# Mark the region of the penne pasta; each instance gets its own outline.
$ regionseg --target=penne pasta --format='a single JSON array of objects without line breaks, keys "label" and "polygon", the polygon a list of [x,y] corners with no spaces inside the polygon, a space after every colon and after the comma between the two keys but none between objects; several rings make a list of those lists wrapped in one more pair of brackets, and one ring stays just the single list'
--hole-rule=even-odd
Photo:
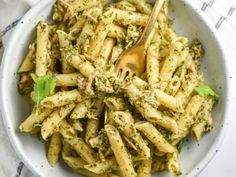
[{"label": "penne pasta", "polygon": [[114,126],[110,125],[106,125],[105,128],[109,141],[111,145],[111,149],[113,150],[115,157],[120,169],[121,169],[121,173],[126,177],[135,177],[136,175],[136,173],[132,164],[132,161],[130,155],[128,154],[123,142],[120,135],[118,131]]},{"label": "penne pasta", "polygon": [[36,48],[36,44],[34,43],[30,45],[29,46],[29,50],[22,63],[20,66],[20,67],[17,72],[19,73],[28,72],[33,70],[35,66]]},{"label": "penne pasta", "polygon": [[89,111],[89,110],[93,105],[93,101],[91,99],[87,99],[82,102],[78,103],[73,111],[70,116],[71,119],[78,119],[85,118],[87,115]]},{"label": "penne pasta", "polygon": [[204,108],[200,111],[198,113],[195,120],[196,123],[192,126],[191,130],[191,134],[193,138],[197,141],[199,141],[201,138],[204,132],[206,132],[207,120],[208,122],[209,117],[211,117],[211,113],[213,106],[215,102],[215,100],[214,99],[209,97],[210,98],[205,99],[202,107]]},{"label": "penne pasta", "polygon": [[113,47],[110,59],[108,63],[110,64],[108,65],[113,65],[117,60],[121,54],[124,50],[124,48],[122,44],[120,43],[118,44],[117,45]]},{"label": "penne pasta", "polygon": [[55,75],[56,81],[56,85],[60,87],[74,87],[78,86],[78,81],[83,78],[85,78],[79,73],[72,73],[68,74],[57,74]]},{"label": "penne pasta", "polygon": [[104,66],[106,66],[111,52],[114,46],[116,41],[114,40],[116,39],[110,38],[106,38],[102,47],[100,53],[98,57],[95,61],[94,63],[95,67],[100,69],[100,70],[104,68],[106,67]]},{"label": "penne pasta", "polygon": [[47,69],[48,59],[48,25],[44,22],[39,22],[38,26],[37,27],[37,37],[36,44],[37,42],[36,49],[36,68],[35,72],[37,76],[43,76],[47,74],[48,67]]},{"label": "penne pasta", "polygon": [[154,156],[152,164],[152,173],[157,172],[165,171],[167,170],[166,157],[164,156],[162,157]]},{"label": "penne pasta", "polygon": [[153,86],[156,86],[159,82],[159,58],[159,44],[157,43],[150,45],[147,51],[146,67],[147,77],[148,83]]},{"label": "penne pasta", "polygon": [[151,123],[147,122],[137,122],[135,125],[135,127],[145,135],[154,145],[159,151],[166,153],[173,153],[177,151],[175,147],[170,144],[161,134]]},{"label": "penne pasta", "polygon": [[77,131],[82,132],[83,130],[83,126],[81,122],[79,121],[81,120],[73,120],[73,128]]},{"label": "penne pasta", "polygon": [[112,11],[106,11],[101,18],[101,20],[98,24],[95,31],[95,35],[94,39],[90,42],[90,46],[87,53],[92,61],[96,61],[94,60],[98,57],[99,53],[101,50],[104,43],[104,41],[109,31],[109,25],[112,24],[113,21],[115,17],[115,13]]},{"label": "penne pasta", "polygon": [[98,5],[102,2],[95,0],[74,0],[76,1],[72,1],[70,4],[74,11],[76,12],[80,12],[82,11]]},{"label": "penne pasta", "polygon": [[114,4],[114,7],[118,9],[120,9],[126,11],[133,11],[133,12],[137,11],[136,7],[132,4],[129,2],[125,0],[121,0],[123,1],[120,1]]},{"label": "penne pasta", "polygon": [[152,9],[152,6],[144,0],[128,0],[128,2],[133,3],[131,4],[135,4],[134,5],[138,11],[139,11],[146,14],[150,14]]},{"label": "penne pasta", "polygon": [[178,134],[172,135],[171,139],[174,140],[174,144],[177,144],[178,141],[186,136],[189,132],[189,128],[193,125],[194,121],[194,118],[197,113],[200,109],[203,102],[204,102],[204,98],[198,95],[194,95],[196,96],[193,96],[186,107],[186,109],[185,114],[184,112],[177,121],[178,127],[179,127],[179,131]]},{"label": "penne pasta", "polygon": [[43,109],[42,109],[36,112],[32,112],[30,116],[22,123],[21,124],[19,127],[20,131],[23,132],[31,132],[37,127],[50,115],[53,110],[45,108]]},{"label": "penne pasta", "polygon": [[137,149],[139,156],[145,159],[151,158],[150,157],[150,150],[147,144],[147,143],[137,131],[135,127],[134,128],[134,123],[133,118],[132,118],[130,113],[117,111],[118,112],[114,112],[113,117],[115,124],[119,127],[120,131],[124,133],[125,136],[129,138],[134,142],[135,148],[136,149]]},{"label": "penne pasta", "polygon": [[173,132],[173,133],[177,133],[178,131],[178,129],[177,124],[175,120],[165,115],[156,109],[151,105],[150,104],[139,99],[139,95],[141,95],[141,93],[138,89],[138,88],[131,84],[127,87],[127,91],[126,92],[129,98],[131,103],[133,103],[136,108],[142,115],[144,117],[149,121],[153,123],[155,123]]},{"label": "penne pasta", "polygon": [[66,106],[62,107],[50,114],[50,116],[42,123],[41,132],[42,138],[45,140],[47,140],[48,137],[55,133],[59,131],[59,126],[61,122],[71,111],[74,108],[75,104],[73,103]]},{"label": "penne pasta", "polygon": [[97,154],[82,140],[84,139],[78,138],[75,138],[71,139],[67,139],[66,142],[81,156],[83,160],[84,160],[89,163],[92,163],[97,161],[98,159]]},{"label": "penne pasta", "polygon": [[199,141],[204,133],[212,130],[213,120],[211,113],[215,102],[218,95],[205,83],[199,60],[204,52],[199,41],[194,39],[190,46],[187,38],[179,35],[172,26],[172,21],[168,16],[168,0],[165,1],[145,42],[143,57],[145,57],[144,72],[135,75],[122,69],[117,73],[117,63],[124,52],[137,44],[144,32],[152,11],[153,5],[146,0],[121,0],[108,2],[107,0],[56,0],[52,14],[52,24],[41,21],[36,26],[36,40],[30,45],[22,63],[17,71],[20,75],[18,89],[20,94],[29,96],[32,109],[31,113],[19,126],[19,131],[34,134],[40,133],[43,140],[49,140],[47,156],[48,163],[53,167],[57,164],[60,155],[67,166],[80,175],[91,177],[151,177],[155,172],[167,171],[173,176],[181,176],[179,155],[185,137],[191,134],[194,140]]},{"label": "penne pasta", "polygon": [[98,17],[102,14],[102,9],[98,7],[94,7],[94,8],[87,10],[89,11],[84,11],[83,15],[88,17],[87,18],[87,19],[78,38],[77,37],[76,45],[78,49],[78,53],[83,53],[87,52],[88,48],[89,48],[89,44],[92,38],[94,38],[95,34],[94,32]]},{"label": "penne pasta", "polygon": [[168,154],[167,157],[167,168],[170,173],[174,176],[176,177],[181,175],[180,166],[178,155],[178,153],[174,153],[172,154]]},{"label": "penne pasta", "polygon": [[186,106],[186,105],[189,100],[189,97],[190,99],[192,92],[193,94],[194,88],[195,88],[200,85],[201,82],[202,84],[202,76],[196,73],[192,73],[188,75],[184,78],[186,78],[184,82],[177,93],[176,94],[175,98],[184,106]]},{"label": "penne pasta", "polygon": [[58,161],[61,150],[62,143],[61,136],[59,133],[56,133],[52,135],[49,146],[48,153],[48,161],[51,166],[54,167]]},{"label": "penne pasta", "polygon": [[98,133],[99,128],[99,124],[100,122],[98,118],[96,119],[89,119],[87,122],[86,126],[85,139],[86,143],[89,143],[89,140],[92,138],[96,137]]},{"label": "penne pasta", "polygon": [[70,48],[72,44],[71,45],[71,41],[70,41],[68,36],[69,36],[68,34],[61,30],[58,30],[56,31],[58,36],[60,47],[61,55],[62,71],[63,74],[67,74],[72,73],[74,72],[74,68],[68,63],[67,58],[67,54],[68,48]]},{"label": "penne pasta", "polygon": [[128,109],[128,106],[124,98],[120,97],[107,97],[109,98],[105,98],[104,101],[105,105],[111,110],[116,111],[123,111]]},{"label": "penne pasta", "polygon": [[95,68],[94,67],[89,61],[85,60],[83,56],[72,56],[72,57],[68,59],[68,62],[79,71],[80,71],[81,74],[85,77],[89,77],[95,72]]},{"label": "penne pasta", "polygon": [[76,137],[76,135],[77,135],[75,130],[65,119],[60,123],[59,128],[59,130],[60,134],[64,137],[62,138],[69,139]]},{"label": "penne pasta", "polygon": [[43,99],[41,103],[44,107],[52,109],[52,108],[64,106],[70,104],[74,102],[78,102],[81,101],[81,97],[80,92],[76,89],[69,91],[64,91],[58,92],[55,94],[51,96],[47,97],[44,99]]},{"label": "penne pasta", "polygon": [[117,168],[117,164],[115,159],[114,157],[109,159],[108,159],[104,161],[100,161],[92,163],[85,165],[84,164],[84,168],[96,174],[100,174],[104,173],[109,172],[113,169],[116,169]]},{"label": "penne pasta", "polygon": [[137,173],[137,177],[151,177],[151,173],[153,160],[153,147],[151,151],[151,156],[147,159],[141,161],[140,165],[138,166]]},{"label": "penne pasta", "polygon": [[145,26],[148,20],[149,16],[147,15],[135,12],[131,12],[118,9],[112,9],[116,15],[115,22],[116,20],[119,24],[126,25],[131,24],[141,26]]},{"label": "penne pasta", "polygon": [[126,32],[124,28],[120,26],[113,23],[109,25],[109,30],[107,35],[108,37],[117,39],[117,41],[120,41],[124,39],[125,37]]}]

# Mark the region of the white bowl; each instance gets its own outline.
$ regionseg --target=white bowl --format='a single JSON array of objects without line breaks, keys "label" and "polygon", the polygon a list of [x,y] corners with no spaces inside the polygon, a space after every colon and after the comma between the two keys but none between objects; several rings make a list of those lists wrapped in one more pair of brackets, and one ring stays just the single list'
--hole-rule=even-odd
[{"label": "white bowl", "polygon": [[[79,177],[61,161],[56,168],[51,168],[48,163],[46,157],[46,148],[44,143],[40,141],[37,137],[20,133],[18,129],[19,124],[29,115],[29,110],[28,99],[19,95],[17,89],[18,76],[16,72],[29,45],[35,35],[35,26],[39,20],[49,20],[49,15],[51,11],[54,1],[50,0],[43,0],[27,12],[14,31],[5,51],[1,67],[1,76],[0,80],[1,94],[1,110],[5,125],[12,144],[19,156],[30,170],[37,176],[58,177]],[[219,147],[223,139],[228,116],[229,98],[229,92],[227,76],[227,68],[225,60],[225,56],[217,36],[209,21],[205,18],[201,11],[197,10],[195,2],[191,0],[171,1],[170,13],[174,19],[174,26],[179,34],[186,36],[190,39],[197,38],[202,42],[205,50],[205,55],[202,61],[203,69],[207,82],[216,89],[220,96],[219,102],[214,110],[213,116],[214,122],[214,129],[202,139],[200,143],[193,142],[190,138],[180,156],[181,160],[183,176],[193,177],[197,175],[208,163],[212,158]],[[166,173],[153,175],[156,176],[170,176]]]}]

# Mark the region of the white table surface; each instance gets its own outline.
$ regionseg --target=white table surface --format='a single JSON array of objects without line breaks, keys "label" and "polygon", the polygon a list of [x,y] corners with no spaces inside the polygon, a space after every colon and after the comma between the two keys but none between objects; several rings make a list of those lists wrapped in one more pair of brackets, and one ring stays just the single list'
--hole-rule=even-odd
[{"label": "white table surface", "polygon": [[[221,147],[214,158],[211,162],[203,171],[198,177],[236,177],[236,108],[231,107],[231,115],[225,139]],[[1,139],[0,148],[0,177],[20,177],[18,176],[27,177],[34,177],[25,167],[21,173],[20,171],[22,164],[20,160],[14,152],[6,134],[1,119],[0,120],[0,141]],[[236,37],[236,12],[234,12],[232,16],[224,22],[218,30],[219,35],[222,39],[227,56],[231,63],[229,70],[231,83],[232,87],[235,92],[232,97],[233,103],[232,105],[236,105],[236,43],[235,45]],[[0,32],[8,25],[13,21],[22,16],[29,7],[25,4],[18,0],[9,0],[15,3],[6,4],[1,0],[0,1]],[[212,0],[205,0],[204,2],[209,3],[214,2],[211,8],[209,6],[206,10],[206,18],[210,18],[212,21],[212,25],[216,24],[218,20],[221,15],[227,16],[227,13],[233,3],[236,8],[236,0]],[[3,43],[6,44],[10,34],[10,32],[3,37]],[[203,3],[203,0],[198,0],[200,9]],[[0,49],[0,59],[2,54],[3,50],[4,49]],[[16,171],[18,166],[18,172]]]}]

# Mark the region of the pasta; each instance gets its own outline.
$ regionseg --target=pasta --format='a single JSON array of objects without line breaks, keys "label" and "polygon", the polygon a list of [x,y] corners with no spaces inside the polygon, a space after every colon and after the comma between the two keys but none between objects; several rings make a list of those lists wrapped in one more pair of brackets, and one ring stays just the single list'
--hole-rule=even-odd
[{"label": "pasta", "polygon": [[151,153],[149,158],[145,160],[142,161],[137,170],[137,177],[150,177],[151,175],[152,166],[153,160],[153,149],[151,146],[150,150],[151,148]]},{"label": "pasta", "polygon": [[61,140],[61,135],[58,133],[56,133],[52,135],[49,146],[48,153],[48,161],[51,166],[54,167],[58,161],[61,150],[62,143]]},{"label": "pasta", "polygon": [[83,77],[80,73],[72,73],[70,74],[56,74],[55,77],[57,81],[56,85],[58,86],[65,87],[76,87],[78,83],[79,80],[84,78]]},{"label": "pasta", "polygon": [[56,132],[59,131],[59,125],[62,120],[69,114],[74,107],[75,105],[73,102],[72,104],[62,107],[57,110],[56,110],[51,114],[49,116],[42,124],[41,131],[42,138],[45,140],[51,135]]},{"label": "pasta", "polygon": [[132,164],[131,158],[127,152],[127,151],[122,140],[120,135],[117,129],[111,125],[106,125],[105,129],[107,133],[107,135],[111,144],[111,147],[114,153],[118,164],[122,172],[125,177],[128,176],[132,177],[136,176],[136,173]]},{"label": "pasta", "polygon": [[24,60],[24,62],[23,62],[18,70],[19,73],[26,72],[28,72],[34,69],[35,65],[35,59],[36,55],[35,57],[36,44],[34,42],[33,44],[29,46],[29,50]]},{"label": "pasta", "polygon": [[71,45],[68,35],[63,31],[61,30],[57,30],[57,33],[59,41],[61,53],[61,58],[62,62],[61,60],[62,66],[62,73],[65,74],[73,73],[74,72],[74,68],[69,65],[66,59],[67,53],[66,55],[67,50],[66,52],[67,47]]},{"label": "pasta", "polygon": [[35,72],[37,76],[42,76],[46,75],[47,71],[48,70],[47,65],[49,61],[48,60],[48,25],[44,22],[40,22],[37,27],[37,40],[36,57],[36,70]]},{"label": "pasta", "polygon": [[49,141],[47,155],[48,163],[54,168],[59,162],[60,155],[66,165],[79,174],[90,177],[151,177],[153,173],[157,173],[161,171],[168,171],[173,177],[181,176],[181,163],[179,157],[185,136],[191,134],[194,140],[199,141],[205,133],[210,131],[213,125],[212,111],[218,95],[205,83],[203,74],[200,69],[200,59],[202,55],[201,43],[195,39],[190,46],[188,39],[178,35],[172,27],[172,23],[168,18],[168,0],[166,0],[145,45],[146,69],[140,77],[136,76],[118,77],[114,71],[117,61],[124,51],[134,46],[141,36],[148,21],[153,6],[145,0],[118,0],[113,3],[109,3],[105,0],[57,0],[54,6],[52,18],[56,23],[50,25],[46,22],[40,21],[36,28],[36,39],[29,46],[28,51],[17,72],[21,75],[18,87],[19,93],[29,95],[32,107],[32,111],[26,119],[19,125],[19,129],[22,133],[39,134],[44,141]]}]

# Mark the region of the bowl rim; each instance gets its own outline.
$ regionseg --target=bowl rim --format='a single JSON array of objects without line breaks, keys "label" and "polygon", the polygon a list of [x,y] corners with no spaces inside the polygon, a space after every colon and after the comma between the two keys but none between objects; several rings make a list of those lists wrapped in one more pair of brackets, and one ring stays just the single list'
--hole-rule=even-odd
[{"label": "bowl rim", "polygon": [[[226,95],[225,109],[222,122],[223,127],[221,128],[219,133],[211,147],[206,155],[199,161],[195,167],[190,173],[185,176],[188,177],[193,177],[198,176],[205,167],[206,167],[216,154],[222,144],[224,138],[227,130],[229,118],[230,117],[229,110],[231,106],[231,100],[228,96],[232,93],[228,77],[229,75],[229,65],[226,59],[227,57],[223,46],[220,38],[217,34],[217,32],[209,18],[201,11],[196,2],[189,0],[180,0],[189,8],[196,13],[202,21],[208,28],[212,32],[216,42],[220,49],[221,56],[225,64],[223,65],[225,72]],[[3,99],[0,99],[0,109],[5,129],[7,133],[13,148],[20,159],[24,162],[27,167],[34,175],[39,176],[44,176],[40,170],[34,165],[30,161],[24,154],[24,150],[19,147],[19,143],[17,142],[17,138],[14,134],[14,130],[10,128],[11,123],[9,118],[8,120],[7,110],[8,110],[7,106],[4,101],[6,89],[8,89],[4,85],[5,76],[7,73],[7,68],[3,66],[5,66],[8,61],[7,58],[9,58],[10,52],[14,43],[15,43],[17,38],[26,26],[18,24],[12,33],[12,35],[9,40],[3,54],[1,66],[0,71],[0,97]],[[49,4],[53,2],[50,0],[45,0],[39,2],[34,6],[28,10],[22,18],[21,21],[27,21],[44,7]]]}]

